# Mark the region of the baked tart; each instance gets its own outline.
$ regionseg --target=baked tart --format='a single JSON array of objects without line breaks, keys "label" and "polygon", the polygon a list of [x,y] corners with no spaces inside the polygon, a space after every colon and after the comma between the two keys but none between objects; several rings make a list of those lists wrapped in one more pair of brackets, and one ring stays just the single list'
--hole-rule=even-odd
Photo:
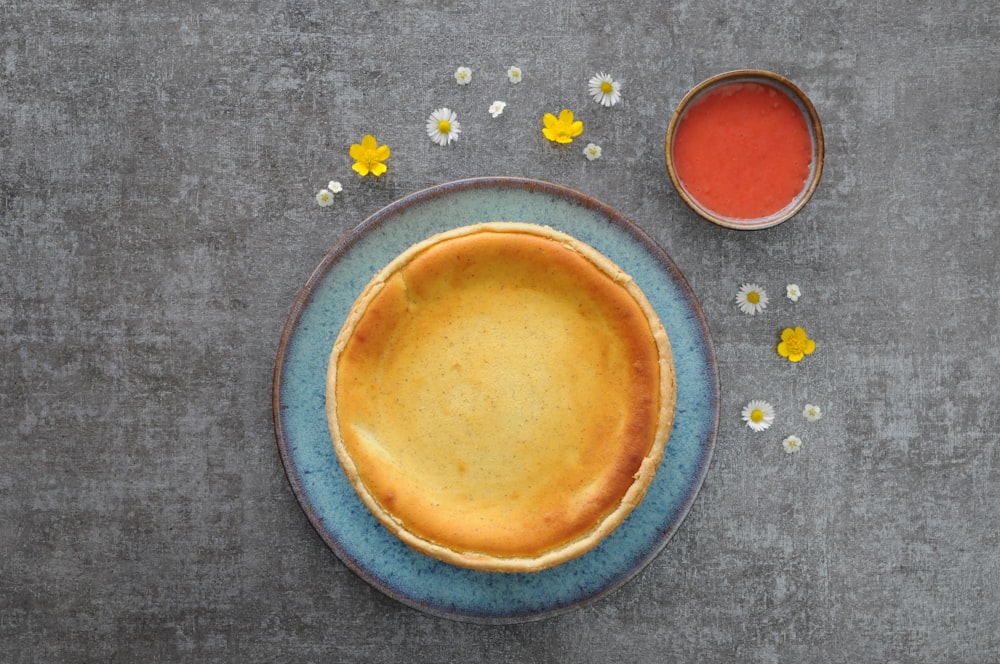
[{"label": "baked tart", "polygon": [[672,427],[675,403],[675,377],[668,337],[654,310],[633,280],[599,252],[573,237],[544,226],[493,221],[440,233],[407,249],[373,278],[353,305],[332,350],[327,373],[326,408],[334,448],[346,475],[366,506],[385,527],[416,550],[450,564],[486,571],[533,572],[565,562],[590,550],[622,523],[643,497],[654,476]]}]

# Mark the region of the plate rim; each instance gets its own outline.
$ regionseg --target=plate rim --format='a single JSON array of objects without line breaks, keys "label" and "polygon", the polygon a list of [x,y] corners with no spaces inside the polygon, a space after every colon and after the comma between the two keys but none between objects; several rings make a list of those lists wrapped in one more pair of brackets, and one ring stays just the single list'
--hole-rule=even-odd
[{"label": "plate rim", "polygon": [[[539,179],[510,176],[485,176],[459,179],[425,187],[399,198],[370,215],[350,230],[329,249],[298,291],[286,317],[279,339],[272,376],[272,418],[276,444],[286,478],[298,503],[315,531],[339,560],[364,581],[387,596],[420,612],[462,622],[485,624],[511,624],[540,620],[572,611],[595,602],[621,587],[640,573],[662,552],[690,511],[701,490],[711,462],[718,430],[720,403],[720,391],[718,365],[710,330],[701,307],[686,279],[669,255],[635,222],[608,204],[570,187]],[[544,610],[502,615],[474,615],[466,612],[450,611],[416,601],[372,576],[340,543],[325,527],[308,499],[292,457],[282,417],[281,387],[289,346],[303,312],[331,265],[367,233],[406,208],[458,191],[510,187],[546,194],[574,203],[606,217],[642,244],[671,275],[701,330],[709,378],[710,405],[713,415],[704,444],[705,450],[693,475],[694,480],[676,517],[676,525],[664,533],[658,544],[645,553],[635,565],[599,591],[566,605]]]}]

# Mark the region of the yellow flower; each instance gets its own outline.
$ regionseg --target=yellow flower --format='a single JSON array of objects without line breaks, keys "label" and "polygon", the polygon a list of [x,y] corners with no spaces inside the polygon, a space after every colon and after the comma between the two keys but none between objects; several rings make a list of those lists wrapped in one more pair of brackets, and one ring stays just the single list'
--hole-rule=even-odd
[{"label": "yellow flower", "polygon": [[781,341],[777,347],[778,354],[792,362],[799,362],[804,356],[812,353],[815,349],[816,345],[814,340],[808,338],[805,330],[801,327],[795,327],[794,329],[790,328],[784,329],[781,335]]},{"label": "yellow flower", "polygon": [[390,157],[390,148],[386,145],[378,146],[376,139],[372,135],[368,134],[362,138],[361,144],[351,144],[349,155],[356,161],[352,168],[362,176],[366,176],[370,173],[377,177],[386,172],[387,167],[383,162]]},{"label": "yellow flower", "polygon": [[542,132],[549,141],[560,143],[571,143],[574,137],[580,135],[583,131],[583,122],[578,120],[574,121],[574,115],[572,111],[563,108],[557,119],[552,113],[546,113],[543,117],[543,122],[544,126]]}]

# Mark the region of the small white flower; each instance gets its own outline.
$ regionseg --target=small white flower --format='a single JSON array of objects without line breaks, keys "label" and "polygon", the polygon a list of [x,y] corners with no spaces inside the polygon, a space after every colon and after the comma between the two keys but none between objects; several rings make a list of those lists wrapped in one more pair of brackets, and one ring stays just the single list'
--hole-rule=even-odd
[{"label": "small white flower", "polygon": [[472,78],[472,69],[462,66],[456,69],[454,76],[459,85],[466,85],[470,83]]},{"label": "small white flower", "polygon": [[333,194],[330,190],[326,189],[321,189],[316,195],[316,200],[318,204],[322,207],[330,206],[333,202]]},{"label": "small white flower", "polygon": [[602,72],[597,74],[589,80],[588,86],[589,94],[593,97],[595,101],[606,107],[610,107],[618,103],[621,98],[621,83],[617,81],[613,80],[611,76]]},{"label": "small white flower", "polygon": [[803,415],[807,421],[814,422],[822,418],[822,412],[820,407],[810,404],[806,404],[803,410]]},{"label": "small white flower", "polygon": [[798,300],[801,295],[801,291],[798,285],[794,284],[788,284],[786,287],[786,295],[788,299],[794,302]]},{"label": "small white flower", "polygon": [[764,311],[768,303],[768,297],[763,288],[756,284],[750,283],[745,283],[740,288],[736,297],[736,301],[741,311],[746,314],[753,315]]},{"label": "small white flower", "polygon": [[593,143],[589,143],[583,150],[584,154],[588,160],[592,161],[598,159],[602,156],[602,147]]},{"label": "small white flower", "polygon": [[781,442],[787,454],[790,454],[798,452],[802,446],[802,442],[800,438],[794,435],[790,435]]},{"label": "small white flower", "polygon": [[456,140],[461,131],[461,126],[457,119],[456,113],[448,108],[444,107],[433,112],[428,118],[426,125],[426,131],[428,135],[433,141],[439,145],[444,146],[448,145],[452,140]]},{"label": "small white flower", "polygon": [[328,183],[327,188],[334,194],[342,192],[343,190],[342,184],[338,181],[332,180]]},{"label": "small white flower", "polygon": [[510,82],[514,84],[521,82],[522,78],[522,71],[519,67],[515,66],[510,66],[507,71],[507,75]]},{"label": "small white flower", "polygon": [[758,432],[762,431],[770,427],[774,420],[775,415],[773,407],[767,402],[760,400],[752,400],[742,409],[742,418],[751,429]]},{"label": "small white flower", "polygon": [[500,101],[494,101],[490,106],[488,110],[492,117],[495,118],[499,117],[504,111],[506,106],[506,102]]}]

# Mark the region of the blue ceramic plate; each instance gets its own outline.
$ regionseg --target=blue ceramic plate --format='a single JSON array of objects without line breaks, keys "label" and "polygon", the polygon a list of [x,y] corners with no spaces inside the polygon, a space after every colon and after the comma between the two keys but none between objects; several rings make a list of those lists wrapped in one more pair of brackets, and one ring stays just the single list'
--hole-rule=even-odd
[{"label": "blue ceramic plate", "polygon": [[[509,623],[538,619],[573,609],[607,594],[635,575],[662,550],[690,508],[706,474],[712,452],[718,417],[718,375],[711,341],[697,301],[674,263],[641,229],[613,209],[579,192],[546,182],[513,178],[479,178],[444,184],[405,197],[368,218],[327,254],[296,298],[281,336],[274,373],[273,412],[277,442],[288,479],[303,509],[322,538],[348,567],[391,598],[431,614],[468,622]],[[352,304],[373,275],[411,245],[441,231],[483,221],[517,221],[547,225],[577,237],[602,252],[634,278],[656,310],[669,334],[677,378],[677,405],[674,425],[662,463],[643,501],[619,528],[592,551],[570,562],[533,574],[480,572],[452,566],[417,553],[384,529],[365,507],[342,472],[331,443],[325,412],[325,381],[329,352]]]}]

